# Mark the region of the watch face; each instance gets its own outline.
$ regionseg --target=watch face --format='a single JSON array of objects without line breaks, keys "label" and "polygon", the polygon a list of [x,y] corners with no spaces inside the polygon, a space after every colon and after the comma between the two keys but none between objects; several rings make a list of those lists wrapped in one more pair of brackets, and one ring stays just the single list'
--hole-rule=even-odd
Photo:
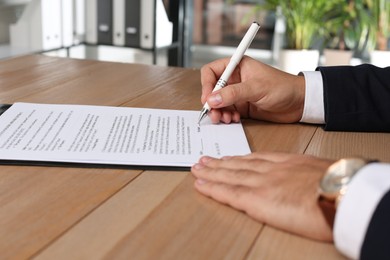
[{"label": "watch face", "polygon": [[347,185],[350,181],[355,173],[362,167],[367,163],[364,159],[356,158],[349,159],[342,159],[331,165],[322,179],[320,183],[320,191],[321,195],[322,195],[328,199],[333,200],[345,189]]}]

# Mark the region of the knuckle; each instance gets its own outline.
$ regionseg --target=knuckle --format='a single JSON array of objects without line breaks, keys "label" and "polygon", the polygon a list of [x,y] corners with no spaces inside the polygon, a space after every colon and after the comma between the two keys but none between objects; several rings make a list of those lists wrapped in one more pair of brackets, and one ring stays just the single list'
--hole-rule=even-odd
[{"label": "knuckle", "polygon": [[200,70],[201,74],[204,74],[207,70],[208,72],[209,66],[207,65],[203,65]]},{"label": "knuckle", "polygon": [[241,94],[241,89],[236,87],[231,87],[230,89],[230,93],[229,93],[232,99],[235,100],[239,98]]}]

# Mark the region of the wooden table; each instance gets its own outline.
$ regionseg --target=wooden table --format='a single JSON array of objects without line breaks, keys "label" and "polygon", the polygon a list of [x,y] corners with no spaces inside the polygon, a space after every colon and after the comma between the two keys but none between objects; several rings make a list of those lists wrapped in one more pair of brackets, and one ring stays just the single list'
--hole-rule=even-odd
[{"label": "wooden table", "polygon": [[[343,259],[333,245],[310,240],[281,231],[255,221],[243,213],[218,203],[197,193],[193,187],[194,177],[187,171],[153,171],[110,169],[10,166],[0,166],[0,259],[97,259],[101,258],[112,259]],[[80,104],[161,108],[200,110],[200,74],[198,70],[130,64],[125,64],[57,58],[35,55],[0,61],[0,103],[27,102]],[[252,151],[268,150],[310,154],[332,158],[351,155],[360,155],[390,161],[390,135],[382,133],[325,132],[319,127],[301,124],[276,124],[244,120],[244,126]]]}]

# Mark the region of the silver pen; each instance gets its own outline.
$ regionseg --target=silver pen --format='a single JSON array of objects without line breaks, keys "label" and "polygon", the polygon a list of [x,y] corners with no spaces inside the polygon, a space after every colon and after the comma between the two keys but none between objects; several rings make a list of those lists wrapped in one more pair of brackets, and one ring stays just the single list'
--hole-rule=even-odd
[{"label": "silver pen", "polygon": [[[226,68],[219,79],[214,88],[212,92],[214,92],[226,86],[227,82],[235,68],[240,62],[243,57],[245,52],[249,47],[256,34],[260,27],[260,26],[257,22],[253,22],[244,36],[230,60]],[[200,114],[198,122],[200,125],[201,120],[205,117],[210,110],[211,109],[207,102],[206,102],[203,107]]]}]

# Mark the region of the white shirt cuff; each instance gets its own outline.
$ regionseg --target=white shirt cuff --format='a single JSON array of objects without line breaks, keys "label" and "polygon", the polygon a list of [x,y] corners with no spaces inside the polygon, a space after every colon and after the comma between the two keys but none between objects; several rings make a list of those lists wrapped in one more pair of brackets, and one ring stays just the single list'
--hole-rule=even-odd
[{"label": "white shirt cuff", "polygon": [[338,250],[347,256],[353,259],[359,259],[362,245],[372,216],[375,211],[377,206],[382,198],[390,188],[390,163],[371,163],[361,169],[353,178],[348,186],[348,190],[339,205],[336,213],[333,233],[335,244]]},{"label": "white shirt cuff", "polygon": [[323,84],[321,72],[317,71],[305,71],[301,73],[305,76],[305,95],[304,110],[300,122],[318,124],[325,124],[324,113],[323,87]]}]

